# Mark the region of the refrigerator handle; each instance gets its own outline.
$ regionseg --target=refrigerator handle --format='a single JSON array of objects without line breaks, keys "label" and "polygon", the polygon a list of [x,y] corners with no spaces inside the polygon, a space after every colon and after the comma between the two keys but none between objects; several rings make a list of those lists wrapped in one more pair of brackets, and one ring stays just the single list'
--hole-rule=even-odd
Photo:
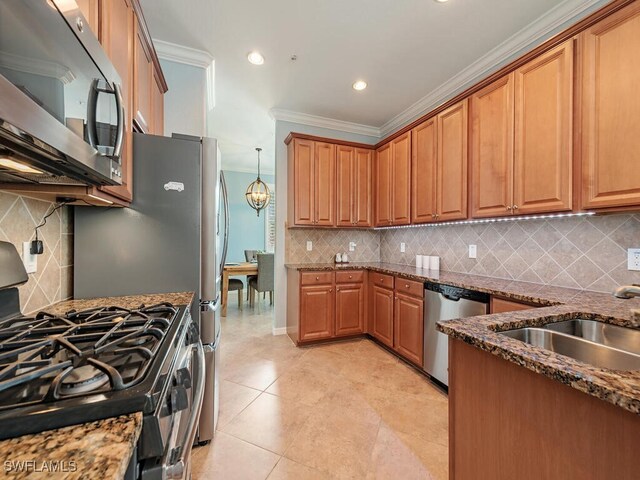
[{"label": "refrigerator handle", "polygon": [[227,195],[227,189],[225,180],[224,176],[224,172],[220,171],[220,177],[222,196],[222,202],[224,206],[224,232],[220,272],[222,272],[226,263],[227,252],[228,248],[229,226],[229,209]]}]

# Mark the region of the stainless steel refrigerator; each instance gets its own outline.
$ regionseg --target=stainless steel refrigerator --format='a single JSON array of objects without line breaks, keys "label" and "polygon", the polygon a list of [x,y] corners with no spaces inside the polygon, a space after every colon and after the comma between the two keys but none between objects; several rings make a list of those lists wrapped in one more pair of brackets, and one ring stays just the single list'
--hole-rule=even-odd
[{"label": "stainless steel refrigerator", "polygon": [[221,275],[226,255],[228,232],[228,210],[224,177],[220,169],[217,140],[179,135],[168,137],[134,134],[134,199],[130,208],[75,207],[74,220],[74,298],[191,291],[196,291],[196,300],[191,308],[193,318],[199,318],[200,332],[206,353],[207,379],[204,402],[200,419],[198,439],[200,443],[212,440],[215,431],[219,405],[219,365],[220,321],[219,314]]}]

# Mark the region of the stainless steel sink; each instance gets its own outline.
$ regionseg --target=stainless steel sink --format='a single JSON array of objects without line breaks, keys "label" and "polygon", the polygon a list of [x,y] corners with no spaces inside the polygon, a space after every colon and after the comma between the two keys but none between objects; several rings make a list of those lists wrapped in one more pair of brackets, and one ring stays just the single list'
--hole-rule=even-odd
[{"label": "stainless steel sink", "polygon": [[[547,327],[556,326],[553,328],[564,328],[581,333],[589,330],[578,326],[558,326],[558,324],[550,324],[543,328],[522,328],[500,332],[501,334],[524,342],[574,359],[596,367],[617,370],[640,370],[640,355],[619,347],[614,347],[594,341],[585,339],[582,335],[574,335],[558,331]],[[629,332],[635,334],[635,330],[617,327]],[[568,321],[562,323],[577,322],[575,321]]]},{"label": "stainless steel sink", "polygon": [[603,345],[640,355],[640,330],[618,326],[592,320],[580,319],[576,319],[547,324],[544,328],[582,338]]}]

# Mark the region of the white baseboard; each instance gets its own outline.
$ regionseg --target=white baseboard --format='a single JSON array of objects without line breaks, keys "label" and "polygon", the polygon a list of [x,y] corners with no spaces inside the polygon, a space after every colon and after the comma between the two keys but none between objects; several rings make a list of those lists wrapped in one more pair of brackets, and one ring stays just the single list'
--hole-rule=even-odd
[{"label": "white baseboard", "polygon": [[274,327],[273,326],[272,331],[273,336],[284,335],[288,334],[287,333],[287,328],[285,327],[280,327],[278,328]]}]

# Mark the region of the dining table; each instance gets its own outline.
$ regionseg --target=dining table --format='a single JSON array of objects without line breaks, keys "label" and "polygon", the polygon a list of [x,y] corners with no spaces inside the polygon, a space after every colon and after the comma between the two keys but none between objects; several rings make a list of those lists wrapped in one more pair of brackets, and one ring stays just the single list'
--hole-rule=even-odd
[{"label": "dining table", "polygon": [[225,318],[227,314],[228,296],[229,277],[233,276],[258,275],[258,267],[257,262],[243,262],[241,263],[231,263],[225,264],[222,274],[222,299],[221,297],[222,305],[222,310],[221,315]]}]

